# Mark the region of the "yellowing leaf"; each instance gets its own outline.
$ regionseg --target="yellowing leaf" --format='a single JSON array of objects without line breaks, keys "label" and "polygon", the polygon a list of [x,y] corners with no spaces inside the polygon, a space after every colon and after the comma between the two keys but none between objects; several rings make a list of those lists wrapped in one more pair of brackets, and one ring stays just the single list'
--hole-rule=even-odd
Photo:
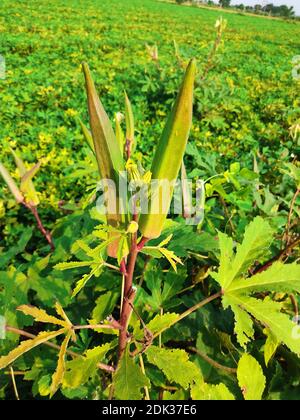
[{"label": "yellowing leaf", "polygon": [[33,317],[36,321],[40,322],[49,323],[57,325],[60,325],[66,328],[68,325],[66,322],[55,317],[47,314],[45,310],[37,308],[37,307],[26,305],[21,305],[16,309],[22,312],[26,315],[29,315]]},{"label": "yellowing leaf", "polygon": [[52,397],[55,393],[60,385],[61,385],[65,372],[65,358],[67,349],[72,333],[73,332],[68,332],[62,344],[59,352],[58,361],[57,367],[52,377],[52,381],[50,391],[50,396]]},{"label": "yellowing leaf", "polygon": [[85,267],[87,267],[91,265],[93,261],[91,260],[89,261],[75,261],[60,263],[57,264],[53,267],[57,270],[62,270],[60,271],[71,269]]},{"label": "yellowing leaf", "polygon": [[6,168],[0,163],[0,173],[2,176],[8,187],[15,198],[17,203],[20,203],[24,201],[24,197],[13,179],[10,175]]},{"label": "yellowing leaf", "polygon": [[20,345],[16,348],[11,351],[8,355],[0,357],[0,369],[7,367],[10,364],[25,353],[29,351],[35,347],[60,335],[67,331],[63,328],[56,331],[50,332],[41,332],[38,336],[33,339],[26,340],[22,341]]},{"label": "yellowing leaf", "polygon": [[73,328],[72,330],[73,325],[69,318],[68,317],[59,302],[56,302],[55,307],[57,313],[60,317],[64,319],[65,322],[67,327],[68,327],[72,337],[72,339],[75,343],[76,341],[76,334],[74,330]]},{"label": "yellowing leaf", "polygon": [[35,206],[39,205],[39,199],[33,184],[32,179],[38,171],[40,167],[41,163],[42,162],[38,162],[28,171],[21,177],[21,181],[20,188],[21,192],[25,195],[27,201],[31,204]]},{"label": "yellowing leaf", "polygon": [[169,250],[165,248],[159,248],[159,250],[167,259],[173,268],[175,272],[177,272],[177,268],[176,264],[178,263],[182,265],[183,265],[183,263],[180,258],[176,256],[174,252]]}]

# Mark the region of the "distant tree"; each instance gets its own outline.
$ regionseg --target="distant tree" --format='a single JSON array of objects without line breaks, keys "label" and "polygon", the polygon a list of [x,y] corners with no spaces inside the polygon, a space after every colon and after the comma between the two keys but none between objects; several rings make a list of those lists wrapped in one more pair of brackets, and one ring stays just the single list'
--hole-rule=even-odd
[{"label": "distant tree", "polygon": [[219,0],[219,3],[221,7],[230,7],[231,0]]},{"label": "distant tree", "polygon": [[184,3],[185,0],[176,0],[177,5],[178,4],[180,4]]},{"label": "distant tree", "polygon": [[244,4],[240,4],[235,6],[236,8],[241,10],[245,10],[245,5]]},{"label": "distant tree", "polygon": [[291,18],[295,16],[295,12],[293,6],[289,7],[287,5],[275,6],[274,4],[270,3],[263,7],[262,10],[268,13],[273,16],[278,16],[287,18]]}]

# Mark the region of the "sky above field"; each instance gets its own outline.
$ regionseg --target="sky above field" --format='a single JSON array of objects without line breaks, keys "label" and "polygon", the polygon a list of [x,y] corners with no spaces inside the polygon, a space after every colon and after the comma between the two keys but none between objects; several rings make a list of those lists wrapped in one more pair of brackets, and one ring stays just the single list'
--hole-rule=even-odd
[{"label": "sky above field", "polygon": [[233,0],[230,2],[234,5],[235,4],[240,4],[242,3],[246,5],[250,5],[252,6],[258,4],[264,5],[269,3],[273,3],[273,4],[278,6],[279,5],[285,4],[289,6],[294,6],[297,15],[300,15],[300,1],[298,0],[272,0],[268,1],[256,0]]}]

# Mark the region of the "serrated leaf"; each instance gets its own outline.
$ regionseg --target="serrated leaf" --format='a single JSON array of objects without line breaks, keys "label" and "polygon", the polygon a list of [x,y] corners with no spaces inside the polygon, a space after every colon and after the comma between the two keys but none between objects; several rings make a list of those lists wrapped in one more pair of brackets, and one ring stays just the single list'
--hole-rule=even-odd
[{"label": "serrated leaf", "polygon": [[119,363],[119,366],[113,377],[113,381],[115,393],[115,396],[120,400],[138,400],[142,398],[141,388],[150,387],[150,381],[142,372],[139,365],[135,363],[134,359],[130,357],[128,347]]},{"label": "serrated leaf", "polygon": [[261,400],[263,392],[265,388],[266,383],[266,379],[264,375],[261,367],[254,357],[248,354],[244,354],[239,361],[237,370],[237,374],[238,382],[243,394],[245,400]]},{"label": "serrated leaf", "polygon": [[16,348],[11,351],[8,355],[0,357],[0,369],[7,367],[10,364],[25,353],[36,347],[41,344],[54,338],[64,333],[66,331],[64,328],[59,330],[51,332],[42,332],[37,336],[33,339],[26,340],[22,341],[20,345]]},{"label": "serrated leaf", "polygon": [[232,248],[233,244],[232,239],[228,238],[226,234],[219,233],[221,257],[220,260],[220,267],[218,273],[212,273],[213,276],[220,285],[226,291],[234,280],[237,279],[246,272],[252,265],[255,262],[265,255],[273,239],[273,231],[268,223],[262,217],[257,217],[246,227],[243,242],[237,246],[237,250],[234,256]]},{"label": "serrated leaf", "polygon": [[148,362],[155,365],[160,369],[161,369],[169,381],[177,383],[185,389],[197,379],[199,375],[199,370],[196,365],[189,360],[188,355],[184,350],[176,349],[167,349],[161,348],[154,346],[152,346],[147,350],[146,355]]},{"label": "serrated leaf", "polygon": [[69,388],[74,389],[86,383],[89,379],[97,374],[97,364],[104,361],[103,360],[105,357],[107,352],[112,348],[112,343],[108,343],[101,346],[96,347],[85,352],[84,356],[79,356],[71,361],[66,362],[66,371],[63,380],[63,388]]},{"label": "serrated leaf", "polygon": [[[231,304],[231,308],[234,313],[235,317],[235,325],[234,330],[237,336],[237,340],[241,346],[245,349],[246,348],[246,344],[254,338],[254,329],[253,322],[250,315],[242,309],[237,305]],[[223,306],[226,307],[226,305]]]},{"label": "serrated leaf", "polygon": [[103,265],[104,264],[98,264],[93,268],[89,274],[85,274],[81,279],[77,281],[71,297],[73,298],[84,288],[86,284],[93,276],[97,274],[98,275],[100,274],[99,271]]},{"label": "serrated leaf", "polygon": [[238,306],[245,311],[249,313],[266,327],[270,329],[272,333],[276,336],[279,342],[283,342],[289,349],[297,354],[300,354],[300,337],[294,337],[293,332],[295,325],[289,318],[289,317],[281,312],[281,305],[268,299],[262,301],[248,296],[231,293],[233,294],[227,294],[224,302],[225,306],[237,305]]},{"label": "serrated leaf", "polygon": [[228,389],[225,384],[221,383],[217,385],[208,384],[203,382],[199,382],[192,386],[191,391],[191,396],[193,400],[211,401],[214,400],[235,400],[234,396]]},{"label": "serrated leaf", "polygon": [[6,168],[0,162],[0,173],[8,187],[11,192],[15,198],[17,203],[20,203],[24,201],[24,197],[13,179],[10,175]]},{"label": "serrated leaf", "polygon": [[59,263],[54,266],[54,269],[62,271],[65,270],[77,268],[86,267],[91,265],[93,261],[89,260],[91,261],[76,261]]},{"label": "serrated leaf", "polygon": [[49,323],[62,326],[62,327],[66,328],[70,325],[64,321],[53,316],[47,314],[45,310],[37,308],[37,307],[26,305],[22,305],[17,308],[17,309],[26,315],[30,315],[31,316],[38,322]]},{"label": "serrated leaf", "polygon": [[52,381],[50,389],[50,397],[52,397],[56,392],[61,384],[62,383],[65,372],[65,361],[66,353],[69,342],[72,335],[72,332],[68,332],[60,348],[58,359],[57,367],[52,377]]},{"label": "serrated leaf", "polygon": [[264,359],[267,367],[271,359],[274,355],[280,343],[280,342],[277,338],[268,328],[264,329],[264,333],[267,335],[267,339],[265,344],[264,347]]},{"label": "serrated leaf", "polygon": [[300,291],[300,266],[297,262],[290,264],[285,264],[281,262],[274,262],[271,267],[264,271],[253,276],[249,279],[244,279],[236,281],[228,288],[228,292],[237,291],[242,293],[247,292],[254,292],[267,291],[292,293]]},{"label": "serrated leaf", "polygon": [[56,301],[55,305],[55,309],[58,315],[62,318],[63,318],[67,326],[69,326],[69,328],[72,328],[72,323],[66,314],[64,310],[58,301],[57,303]]},{"label": "serrated leaf", "polygon": [[[158,314],[150,321],[150,322],[146,324],[147,329],[154,335],[162,330],[165,330],[175,322],[179,315],[175,313],[166,313],[162,315]],[[139,339],[143,337],[143,331],[140,330],[135,336],[136,339]]]}]

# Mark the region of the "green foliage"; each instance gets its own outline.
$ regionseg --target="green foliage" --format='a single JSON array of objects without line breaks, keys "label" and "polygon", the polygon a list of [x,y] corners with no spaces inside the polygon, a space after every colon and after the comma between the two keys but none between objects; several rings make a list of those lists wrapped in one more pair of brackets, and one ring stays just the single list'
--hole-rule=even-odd
[{"label": "green foliage", "polygon": [[254,221],[249,224],[245,231],[243,243],[238,245],[234,254],[232,238],[220,233],[220,263],[219,272],[211,274],[222,287],[223,301],[224,308],[231,307],[235,315],[235,330],[239,343],[244,347],[249,340],[254,338],[254,330],[251,315],[271,330],[279,342],[283,342],[293,351],[298,354],[300,350],[300,340],[293,337],[294,324],[289,317],[281,312],[281,304],[266,298],[262,301],[251,296],[258,292],[290,292],[299,291],[300,266],[294,263],[285,265],[280,262],[275,262],[267,271],[245,278],[250,267],[265,254],[272,240],[272,231],[268,223],[258,216]]},{"label": "green foliage", "polygon": [[[3,42],[2,55],[9,57],[6,79],[0,81],[1,184],[0,191],[0,366],[4,369],[0,379],[0,399],[15,399],[10,375],[6,374],[9,366],[23,373],[16,378],[20,399],[47,399],[55,394],[55,399],[179,399],[184,400],[299,399],[300,386],[299,331],[295,316],[299,305],[299,215],[299,105],[298,82],[291,78],[291,57],[297,54],[297,26],[284,22],[226,13],[228,32],[219,11],[172,5],[148,0],[101,0],[41,2],[34,0],[29,3],[3,0],[3,12],[0,17],[0,32]],[[171,214],[156,220],[160,236],[147,242],[137,253],[131,294],[123,295],[130,261],[145,230],[138,218],[125,220],[118,214],[100,215],[95,206],[98,175],[117,178],[119,170],[126,170],[129,180],[145,186],[155,176],[170,174],[175,178],[182,166],[182,179],[195,181],[191,190],[202,195],[194,216],[200,216],[197,225],[189,225],[183,216]],[[178,101],[168,121],[168,116],[190,58],[197,57],[198,74],[192,63],[190,69],[195,81],[192,125],[191,120],[192,89],[188,88],[188,103]],[[39,214],[47,232],[51,232],[54,246],[51,250],[35,225],[36,219],[19,204],[25,199],[35,207],[39,203]],[[94,82],[85,63],[89,110],[87,114],[80,62],[89,62]],[[125,330],[127,345],[121,359],[118,339]],[[162,139],[151,170],[151,159],[163,131]],[[182,165],[185,142],[191,125],[190,135]],[[125,324],[122,314],[125,306],[129,314]],[[187,105],[188,112],[174,115]],[[177,144],[179,130],[184,141]],[[147,221],[147,232],[155,226]]]}]

